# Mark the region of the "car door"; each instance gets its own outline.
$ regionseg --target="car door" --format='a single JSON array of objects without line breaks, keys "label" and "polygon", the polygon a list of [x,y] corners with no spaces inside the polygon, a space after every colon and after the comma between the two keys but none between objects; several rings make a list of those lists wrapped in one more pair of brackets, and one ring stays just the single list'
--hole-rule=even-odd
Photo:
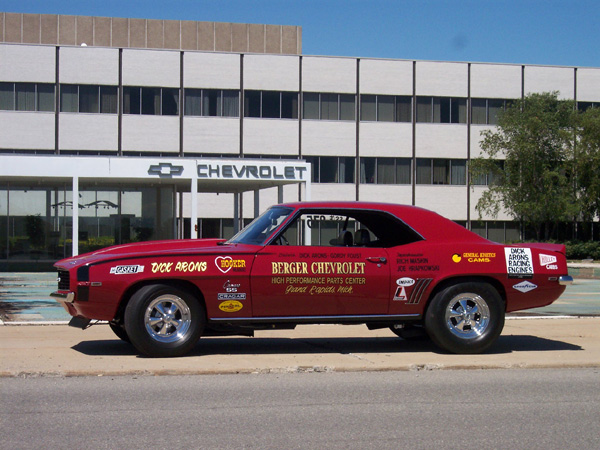
[{"label": "car door", "polygon": [[[257,253],[252,269],[251,278],[253,305],[253,316],[258,317],[325,316],[378,315],[388,313],[390,297],[390,268],[388,252],[385,248],[371,248],[354,245],[354,241],[344,243],[343,238],[329,241],[325,238],[325,245],[295,245],[286,238],[277,240]],[[343,234],[353,240],[353,232],[343,230]],[[336,223],[338,229],[344,223]]]}]

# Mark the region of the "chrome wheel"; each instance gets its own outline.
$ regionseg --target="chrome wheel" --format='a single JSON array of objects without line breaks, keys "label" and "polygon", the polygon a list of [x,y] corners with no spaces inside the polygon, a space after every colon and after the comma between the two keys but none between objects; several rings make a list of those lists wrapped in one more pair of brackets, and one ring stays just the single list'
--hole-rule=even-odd
[{"label": "chrome wheel", "polygon": [[169,343],[176,342],[184,338],[190,329],[192,321],[192,316],[189,307],[183,299],[173,294],[164,294],[157,297],[151,301],[146,309],[144,316],[144,322],[146,330],[153,340],[163,343]]},{"label": "chrome wheel", "polygon": [[473,293],[462,293],[452,298],[447,307],[445,315],[445,320],[448,328],[453,335],[463,339],[473,339],[482,335],[487,328],[490,322],[490,310],[486,301],[480,295]]}]

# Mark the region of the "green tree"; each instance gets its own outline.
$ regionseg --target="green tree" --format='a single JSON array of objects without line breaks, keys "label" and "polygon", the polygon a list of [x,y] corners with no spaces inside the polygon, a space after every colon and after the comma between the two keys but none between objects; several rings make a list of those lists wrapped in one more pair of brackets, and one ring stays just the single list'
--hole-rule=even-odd
[{"label": "green tree", "polygon": [[[483,139],[481,145],[483,156],[472,160],[470,169],[472,179],[489,174],[493,181],[483,193],[476,207],[480,215],[488,214],[494,217],[503,209],[516,220],[535,230],[537,239],[548,239],[559,222],[571,221],[577,210],[575,188],[573,182],[573,148],[576,112],[572,101],[559,101],[557,92],[538,94],[531,94],[514,102],[504,111],[499,114],[497,129],[482,132]],[[503,167],[497,161],[504,160]]]},{"label": "green tree", "polygon": [[587,223],[591,222],[594,218],[600,216],[600,108],[591,108],[578,115],[576,135],[577,134],[576,145],[574,151],[574,164],[577,184],[578,204],[583,222]]}]

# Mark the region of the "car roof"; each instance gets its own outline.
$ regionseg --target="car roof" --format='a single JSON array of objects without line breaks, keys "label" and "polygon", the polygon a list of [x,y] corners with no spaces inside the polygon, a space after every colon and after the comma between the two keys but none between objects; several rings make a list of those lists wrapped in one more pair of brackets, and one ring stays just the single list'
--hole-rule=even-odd
[{"label": "car roof", "polygon": [[428,241],[465,241],[485,243],[491,243],[488,240],[468,230],[464,227],[432,211],[416,206],[378,202],[346,201],[310,201],[306,202],[296,202],[286,203],[278,205],[297,209],[340,209],[373,210],[386,212],[392,214],[400,219],[416,231]]}]

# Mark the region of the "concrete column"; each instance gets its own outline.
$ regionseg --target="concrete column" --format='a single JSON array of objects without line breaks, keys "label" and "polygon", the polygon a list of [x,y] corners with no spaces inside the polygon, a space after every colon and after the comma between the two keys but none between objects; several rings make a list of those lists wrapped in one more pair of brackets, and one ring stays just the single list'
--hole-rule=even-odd
[{"label": "concrete column", "polygon": [[72,182],[72,202],[73,206],[72,211],[72,256],[77,256],[79,252],[78,246],[79,228],[79,210],[78,206],[79,190],[79,181],[78,176],[74,175]]},{"label": "concrete column", "polygon": [[260,212],[260,190],[255,190],[254,193],[254,218],[256,218],[259,216]]},{"label": "concrete column", "polygon": [[234,193],[234,234],[237,234],[239,231],[239,198],[240,194],[238,193]]},{"label": "concrete column", "polygon": [[191,229],[190,235],[191,239],[198,239],[198,230],[197,226],[198,222],[198,201],[197,182],[197,178],[193,177],[191,181],[191,214],[190,221]]}]

